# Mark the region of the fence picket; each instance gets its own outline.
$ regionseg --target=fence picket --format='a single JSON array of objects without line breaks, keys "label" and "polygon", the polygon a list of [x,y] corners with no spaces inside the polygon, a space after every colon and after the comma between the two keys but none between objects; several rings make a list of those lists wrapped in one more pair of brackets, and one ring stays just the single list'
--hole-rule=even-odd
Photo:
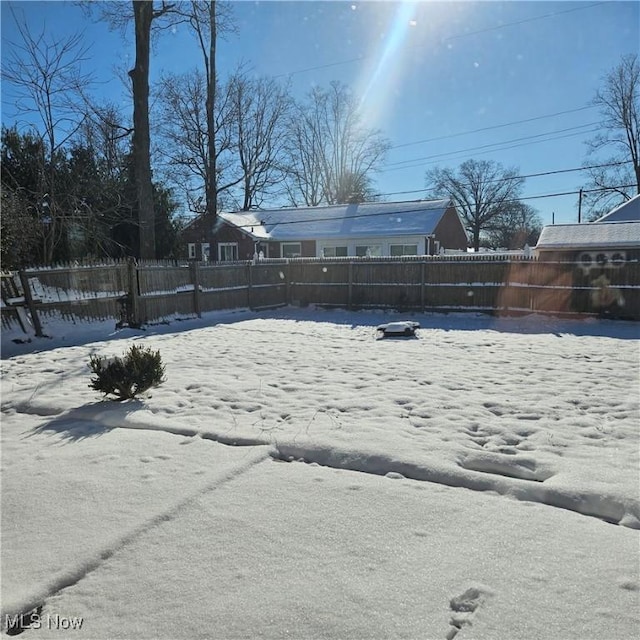
[{"label": "fence picket", "polygon": [[[593,314],[610,312],[613,317],[640,320],[640,263],[634,262],[587,270],[580,263],[539,261],[521,256],[422,256],[403,258],[310,258],[207,264],[123,260],[30,269],[20,272],[17,279],[5,274],[3,282],[21,282],[25,308],[30,310],[35,332],[42,334],[39,317],[57,314],[71,318],[98,319],[113,318],[133,326],[161,321],[178,316],[198,316],[208,311],[237,308],[262,308],[280,306],[288,303],[351,308],[389,308],[422,311],[465,310],[508,313]],[[16,305],[3,303],[2,324],[6,327],[17,321]],[[611,309],[602,308],[603,301],[613,301]]]}]

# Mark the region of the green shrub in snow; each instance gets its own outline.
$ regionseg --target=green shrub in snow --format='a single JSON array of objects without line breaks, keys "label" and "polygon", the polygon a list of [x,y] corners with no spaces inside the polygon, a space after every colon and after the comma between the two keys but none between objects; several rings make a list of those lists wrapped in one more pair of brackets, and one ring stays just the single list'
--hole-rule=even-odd
[{"label": "green shrub in snow", "polygon": [[163,382],[164,370],[159,351],[154,351],[134,345],[122,357],[106,358],[92,355],[89,365],[94,375],[91,380],[90,388],[108,395],[113,395],[120,401],[132,398]]}]

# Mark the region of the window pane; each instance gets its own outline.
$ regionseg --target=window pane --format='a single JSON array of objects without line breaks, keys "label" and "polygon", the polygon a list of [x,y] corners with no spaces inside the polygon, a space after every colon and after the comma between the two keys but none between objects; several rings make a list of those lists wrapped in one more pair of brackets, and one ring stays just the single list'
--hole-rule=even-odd
[{"label": "window pane", "polygon": [[323,247],[323,257],[345,257],[349,254],[346,246],[340,246],[338,247]]},{"label": "window pane", "polygon": [[219,245],[219,249],[220,261],[236,261],[238,258],[238,248],[237,243],[224,243]]},{"label": "window pane", "polygon": [[293,258],[301,256],[301,243],[282,243],[282,258]]},{"label": "window pane", "polygon": [[367,246],[356,246],[356,256],[363,257],[380,257],[382,254],[382,249],[381,245],[371,245]]},{"label": "window pane", "polygon": [[390,245],[390,256],[417,255],[417,245]]}]

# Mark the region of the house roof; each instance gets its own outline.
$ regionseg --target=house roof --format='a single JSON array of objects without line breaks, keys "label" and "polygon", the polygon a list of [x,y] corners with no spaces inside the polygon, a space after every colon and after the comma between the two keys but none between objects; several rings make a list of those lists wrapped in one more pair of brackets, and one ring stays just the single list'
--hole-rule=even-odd
[{"label": "house roof", "polygon": [[564,249],[629,248],[640,248],[640,221],[632,222],[611,222],[576,224],[569,224],[545,226],[542,231],[535,249]]},{"label": "house roof", "polygon": [[452,205],[450,199],[426,201],[364,203],[302,208],[293,208],[232,213],[219,212],[219,217],[257,240],[272,240],[339,239],[426,235],[432,234],[448,208]]},{"label": "house roof", "polygon": [[640,194],[639,194],[618,206],[605,215],[595,221],[596,223],[605,222],[625,222],[640,221]]}]

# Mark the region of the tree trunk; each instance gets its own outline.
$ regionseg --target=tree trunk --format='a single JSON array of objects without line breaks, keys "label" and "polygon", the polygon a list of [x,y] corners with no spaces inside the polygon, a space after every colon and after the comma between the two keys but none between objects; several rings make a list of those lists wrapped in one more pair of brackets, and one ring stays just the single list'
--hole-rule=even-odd
[{"label": "tree trunk", "polygon": [[217,215],[217,174],[215,112],[216,82],[216,42],[217,38],[216,17],[216,0],[211,0],[209,4],[210,37],[209,50],[209,60],[207,86],[206,110],[208,138],[207,145],[209,174],[206,189],[206,200],[208,225],[210,234],[210,258],[214,260],[214,247],[213,236]]},{"label": "tree trunk", "polygon": [[136,57],[135,66],[129,73],[132,80],[133,100],[133,122],[134,128],[132,146],[137,199],[140,246],[140,258],[155,259],[155,223],[150,153],[149,110],[149,70],[151,25],[153,18],[153,0],[133,0],[135,24]]},{"label": "tree trunk", "polygon": [[474,252],[478,253],[480,246],[480,233],[481,229],[480,226],[478,226],[474,225],[473,230],[473,244]]}]

